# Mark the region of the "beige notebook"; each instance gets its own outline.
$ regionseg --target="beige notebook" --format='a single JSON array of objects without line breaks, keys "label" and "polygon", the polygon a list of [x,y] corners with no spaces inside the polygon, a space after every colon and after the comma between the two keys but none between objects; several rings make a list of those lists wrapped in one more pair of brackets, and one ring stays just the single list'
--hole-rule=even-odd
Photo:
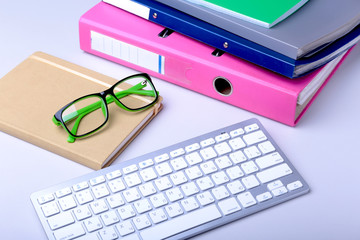
[{"label": "beige notebook", "polygon": [[97,170],[110,164],[145,126],[153,119],[162,108],[161,97],[155,105],[146,110],[138,112],[129,112],[120,108],[115,104],[109,104],[109,119],[106,125],[97,133],[89,137],[77,140],[73,143],[67,143],[68,134],[61,126],[57,126],[52,122],[52,118],[56,111],[68,103],[84,95],[103,91],[118,81],[118,80],[68,62],[41,52],[36,52],[12,70],[0,80],[0,130],[21,139],[77,162]]}]

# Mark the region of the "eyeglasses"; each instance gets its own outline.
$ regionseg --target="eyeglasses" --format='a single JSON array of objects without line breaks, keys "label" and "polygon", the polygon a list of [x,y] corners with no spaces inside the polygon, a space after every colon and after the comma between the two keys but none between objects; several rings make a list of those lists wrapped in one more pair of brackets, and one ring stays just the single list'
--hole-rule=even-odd
[{"label": "eyeglasses", "polygon": [[129,111],[139,111],[148,108],[156,103],[158,97],[158,93],[153,84],[149,75],[144,73],[141,73],[124,78],[105,91],[99,93],[87,95],[77,99],[61,108],[60,110],[56,112],[53,118],[53,122],[57,125],[62,125],[69,135],[67,141],[70,142],[74,142],[76,138],[80,138],[88,136],[96,132],[100,129],[107,123],[109,116],[108,107],[107,105],[114,102],[120,107]]}]

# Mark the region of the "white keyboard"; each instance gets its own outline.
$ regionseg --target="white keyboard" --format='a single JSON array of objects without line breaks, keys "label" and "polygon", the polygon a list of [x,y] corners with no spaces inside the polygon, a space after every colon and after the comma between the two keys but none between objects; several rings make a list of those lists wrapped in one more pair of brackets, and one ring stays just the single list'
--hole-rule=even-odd
[{"label": "white keyboard", "polygon": [[80,177],[32,194],[30,198],[49,239],[103,239],[150,240],[167,239],[183,239],[214,228],[309,192],[309,187],[257,119],[251,119],[246,121],[206,134],[145,155]]}]

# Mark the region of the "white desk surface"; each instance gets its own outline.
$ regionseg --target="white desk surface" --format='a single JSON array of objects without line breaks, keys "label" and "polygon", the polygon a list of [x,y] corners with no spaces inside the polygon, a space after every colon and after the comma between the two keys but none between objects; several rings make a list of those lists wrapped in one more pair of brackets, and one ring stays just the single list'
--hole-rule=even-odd
[{"label": "white desk surface", "polygon": [[[261,121],[311,187],[311,193],[195,237],[194,239],[220,239],[224,236],[228,239],[348,239],[360,239],[360,155],[359,151],[360,143],[360,48],[358,45],[348,57],[295,128],[271,120],[157,79],[154,82],[164,99],[164,109],[115,161],[117,163],[178,142],[255,116]],[[0,78],[35,51],[42,51],[113,77],[118,78],[132,74],[136,71],[83,52],[79,47],[78,34],[78,18],[100,0],[53,1],[39,0],[21,1],[2,1],[0,9]],[[64,181],[94,171],[88,168],[6,134],[0,132],[0,210],[1,222],[0,227],[1,239],[47,239],[29,199],[31,193]]]}]

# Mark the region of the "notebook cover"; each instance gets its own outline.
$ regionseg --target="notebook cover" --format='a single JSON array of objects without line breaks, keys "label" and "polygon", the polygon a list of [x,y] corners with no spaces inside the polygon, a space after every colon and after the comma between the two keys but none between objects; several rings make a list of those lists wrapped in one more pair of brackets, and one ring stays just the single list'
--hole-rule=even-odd
[{"label": "notebook cover", "polygon": [[312,56],[304,59],[295,60],[284,55],[245,39],[205,22],[155,1],[147,0],[102,0],[105,2],[137,15],[171,29],[221,50],[232,54],[236,56],[283,75],[292,78],[296,78],[300,76],[305,75],[318,68],[335,58],[352,46],[359,40],[360,26],[350,33]]},{"label": "notebook cover", "polygon": [[290,17],[270,29],[265,28],[234,17],[223,14],[208,8],[190,3],[186,0],[155,0],[172,7],[228,31],[294,59],[298,59],[311,52],[321,49],[325,45],[332,42],[350,31],[360,23],[360,5],[358,0],[311,0],[308,2]]},{"label": "notebook cover", "polygon": [[235,1],[231,0],[186,0],[189,2],[203,6],[225,14],[230,15],[243,20],[265,27],[269,28],[286,18],[305,4],[309,0],[279,0],[275,1],[269,0],[239,0]]},{"label": "notebook cover", "polygon": [[[161,97],[157,104],[149,109],[135,113],[126,111],[113,104],[109,104],[109,120],[106,126],[99,132],[87,138],[78,139],[73,143],[67,143],[67,132],[60,126],[56,126],[52,121],[53,114],[66,104],[79,97],[89,94],[102,91],[119,80],[106,76],[41,52],[36,52],[21,63],[0,80],[0,126],[0,130],[21,139],[94,169],[104,168],[106,158],[108,166],[127,145],[149,122],[158,112],[161,108]],[[122,148],[116,151],[120,144],[123,144]],[[127,137],[128,141],[124,142]]]},{"label": "notebook cover", "polygon": [[[297,99],[300,93],[322,70],[322,68],[304,77],[292,80],[264,69],[226,53],[219,57],[213,56],[211,47],[175,32],[163,39],[157,35],[163,30],[161,26],[114,7],[105,3],[101,2],[84,14],[80,19],[79,25],[80,43],[81,49],[93,54],[152,75],[159,78],[219,100],[264,116],[291,126],[296,125],[299,120],[319,92],[329,79],[341,62],[334,67],[320,88],[306,106],[302,107],[301,113],[298,112]],[[227,79],[231,86],[231,94],[224,94],[214,87],[214,80],[219,78]],[[141,55],[152,55],[153,59],[148,62],[156,63],[154,67],[144,63],[142,57],[137,60],[128,58],[131,52],[135,57]]]}]

